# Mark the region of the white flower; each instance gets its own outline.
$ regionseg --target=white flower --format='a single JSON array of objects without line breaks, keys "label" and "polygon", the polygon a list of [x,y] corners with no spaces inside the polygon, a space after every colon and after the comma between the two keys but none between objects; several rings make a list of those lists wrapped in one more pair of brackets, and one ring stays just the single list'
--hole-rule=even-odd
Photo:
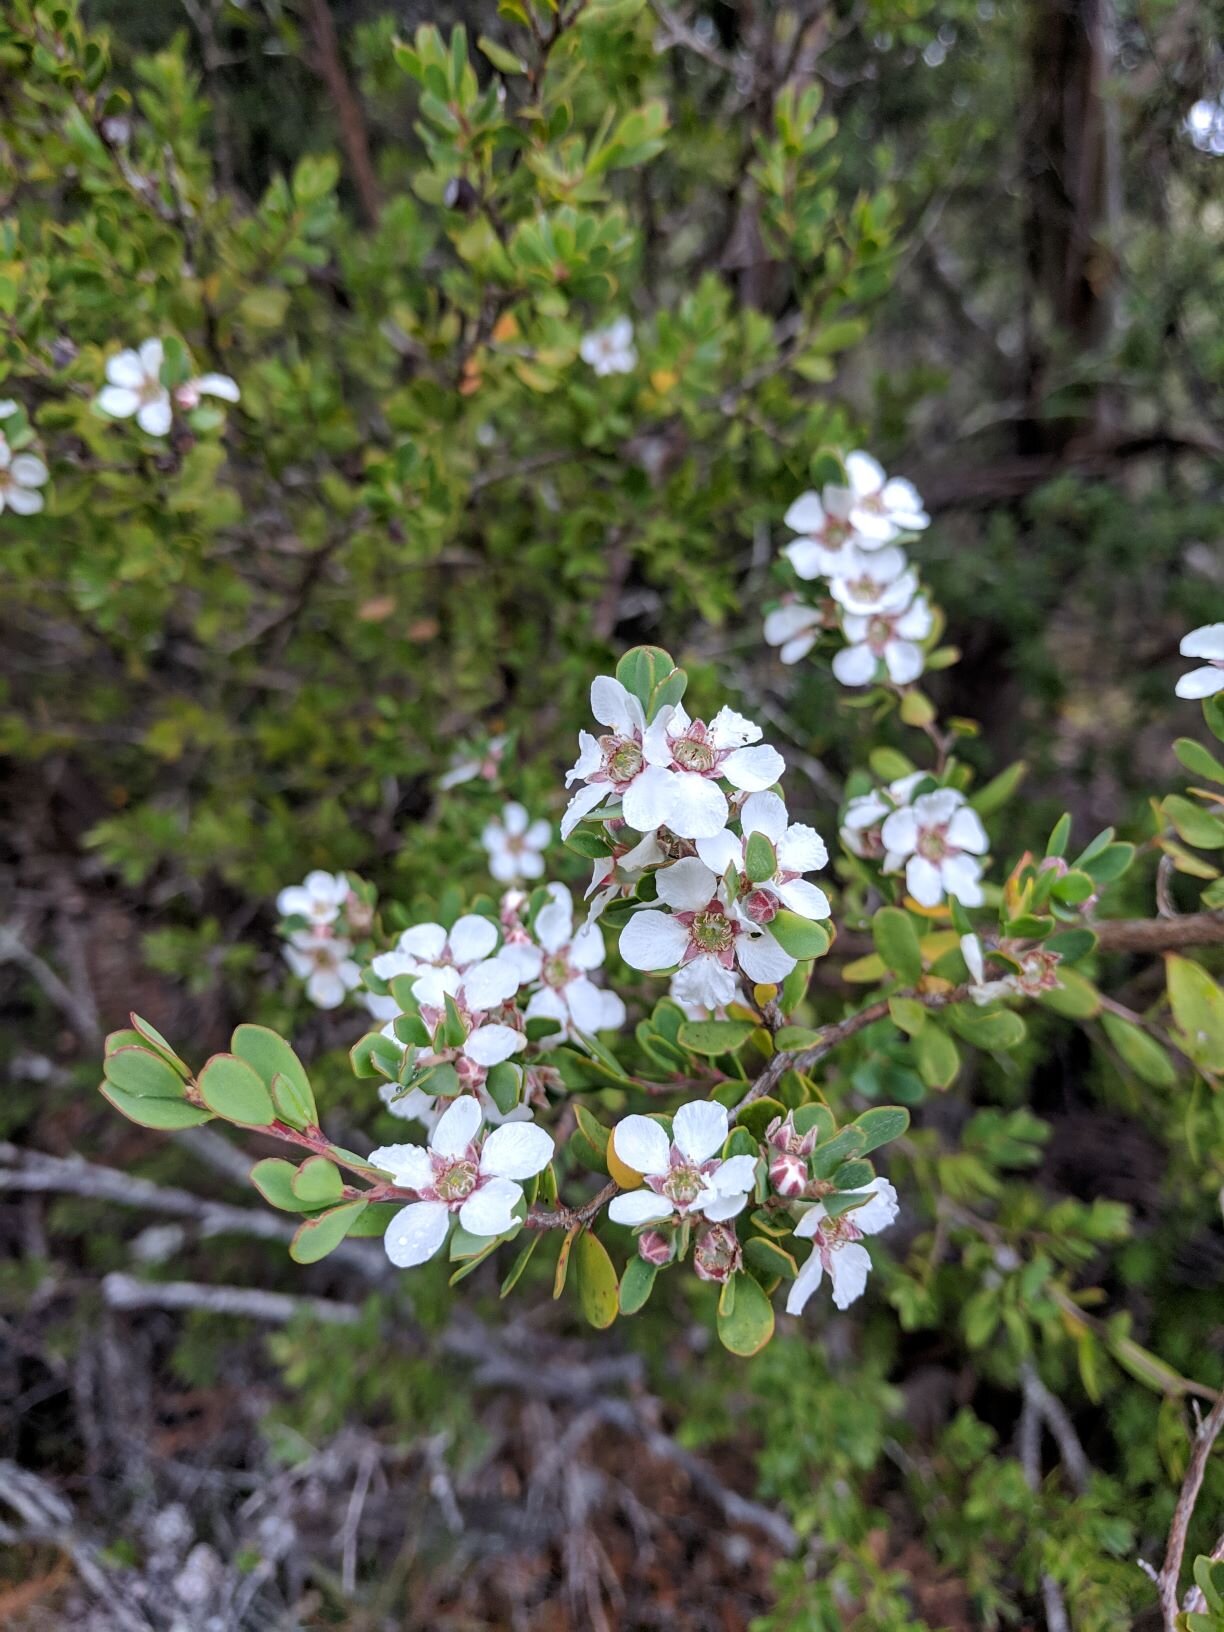
[{"label": "white flower", "polygon": [[361,975],[360,967],[350,956],[352,948],[348,940],[330,935],[324,927],[323,931],[306,929],[293,932],[283,949],[284,956],[295,975],[306,982],[306,994],[316,1006],[325,1009],[337,1008],[343,1002],[348,992],[359,986]]},{"label": "white flower", "polygon": [[637,363],[637,355],[633,343],[633,323],[628,317],[622,317],[600,330],[587,334],[580,343],[580,357],[601,377],[616,374],[632,373]]},{"label": "white flower", "polygon": [[35,514],[44,508],[44,496],[36,490],[48,480],[48,469],[42,459],[31,453],[23,452],[14,454],[4,436],[0,434],[0,514],[7,508],[17,515]]},{"label": "white flower", "polygon": [[919,797],[911,806],[892,812],[882,824],[882,838],[885,849],[884,870],[890,872],[905,871],[906,886],[912,898],[924,907],[935,907],[948,895],[971,907],[982,904],[983,896],[979,881],[983,865],[975,857],[985,854],[990,845],[978,814],[965,804],[964,796],[954,789],[942,788]]},{"label": "white flower", "polygon": [[613,677],[599,676],[591,684],[591,709],[596,720],[609,729],[597,739],[586,731],[579,732],[580,756],[565,778],[567,787],[577,782],[583,783],[570,800],[560,824],[561,838],[568,837],[580,820],[608,797],[621,798],[625,821],[638,831],[649,832],[661,824],[655,813],[666,806],[670,797],[670,779],[664,768],[648,763],[643,747],[646,724],[641,702]]},{"label": "white flower", "polygon": [[837,572],[829,581],[829,593],[841,606],[844,612],[867,617],[879,614],[899,611],[910,605],[918,589],[916,573],[908,566],[904,551],[894,545],[872,551],[853,544],[847,546]]},{"label": "white flower", "polygon": [[1214,156],[1224,156],[1224,100],[1201,99],[1192,105],[1186,117],[1185,128],[1193,145],[1202,152]]},{"label": "white flower", "polygon": [[732,1001],[736,988],[736,963],[753,983],[778,983],[795,967],[796,960],[784,951],[769,931],[737,912],[729,913],[720,895],[720,880],[700,859],[690,856],[656,873],[658,900],[672,911],[650,910],[636,912],[620,935],[620,955],[633,969],[656,971],[680,967],[673,988],[681,1001],[714,1008]]},{"label": "white flower", "polygon": [[806,655],[821,633],[823,626],[823,618],[820,610],[801,601],[792,599],[784,602],[766,614],[763,630],[765,641],[772,646],[780,647],[780,660],[785,664],[793,664]]},{"label": "white flower", "polygon": [[523,1033],[503,1020],[488,1020],[487,1016],[512,1001],[521,984],[521,969],[516,959],[500,954],[474,964],[461,974],[454,967],[427,968],[415,982],[411,991],[431,1032],[446,1014],[445,996],[451,996],[469,1029],[461,1050],[464,1058],[485,1069],[508,1059],[527,1045]]},{"label": "white flower", "polygon": [[729,707],[723,707],[709,724],[691,719],[681,704],[661,711],[644,733],[644,753],[652,766],[663,768],[669,776],[665,797],[666,809],[645,826],[633,819],[627,802],[624,811],[626,820],[641,832],[664,824],[679,837],[690,839],[713,836],[724,828],[730,814],[727,798],[717,783],[724,779],[737,789],[749,792],[765,791],[785,773],[785,762],[777,750],[761,743],[761,728]]},{"label": "white flower", "polygon": [[449,931],[441,924],[429,922],[413,926],[402,932],[394,949],[376,956],[371,964],[374,973],[385,981],[400,975],[420,976],[433,969],[451,969],[459,973],[490,957],[496,947],[499,936],[498,928],[488,919],[476,914],[466,914],[456,919]]},{"label": "white flower", "polygon": [[671,1140],[659,1122],[642,1115],[628,1115],[613,1129],[612,1142],[617,1158],[646,1179],[645,1188],[619,1193],[610,1203],[609,1216],[617,1223],[633,1226],[656,1222],[678,1215],[700,1214],[712,1222],[730,1219],[742,1211],[755,1184],[757,1157],[745,1154],[723,1159],[717,1156],[728,1136],[727,1108],[713,1102],[697,1100],[681,1106],[674,1115]]},{"label": "white flower", "polygon": [[839,563],[843,546],[854,537],[854,528],[849,518],[855,499],[851,489],[830,484],[825,486],[822,496],[806,491],[788,509],[784,518],[785,525],[800,536],[784,546],[782,552],[801,579],[810,580],[831,574]]},{"label": "white flower", "polygon": [[928,527],[930,518],[922,508],[922,501],[912,483],[903,479],[889,479],[879,462],[865,452],[857,451],[848,455],[845,462],[852,498],[847,518],[869,548],[873,545],[886,544],[902,534],[920,531]]},{"label": "white flower", "polygon": [[[525,1011],[525,1019],[542,1018],[555,1019],[562,1024],[561,1038],[575,1030],[586,1033],[619,1028],[625,1023],[626,1009],[618,995],[595,985],[586,971],[602,966],[606,955],[603,936],[597,925],[588,922],[574,933],[572,896],[566,886],[555,882],[548,886],[551,900],[538,912],[533,928],[544,954],[539,971],[540,989],[533,993]],[[544,1041],[560,1041],[560,1037]]]},{"label": "white flower", "polygon": [[390,1173],[395,1184],[414,1190],[420,1199],[400,1209],[387,1227],[383,1245],[391,1262],[402,1269],[420,1264],[437,1254],[447,1236],[452,1212],[458,1214],[461,1227],[474,1236],[499,1236],[515,1226],[514,1209],[523,1198],[521,1182],[546,1168],[554,1153],[553,1138],[533,1123],[508,1124],[495,1129],[481,1143],[482,1109],[473,1097],[460,1096],[439,1119],[426,1147],[410,1144],[379,1147],[371,1152],[370,1163]]},{"label": "white flower", "polygon": [[849,800],[839,832],[843,842],[852,854],[864,859],[881,859],[884,853],[881,831],[883,822],[892,811],[909,803],[913,790],[929,773],[919,770],[893,781],[885,788]]},{"label": "white flower", "polygon": [[531,821],[523,804],[512,801],[504,805],[500,820],[491,820],[481,833],[481,842],[488,856],[490,873],[498,882],[507,883],[520,878],[539,878],[544,870],[542,855],[550,840],[552,831],[550,824],[544,818]]},{"label": "white flower", "polygon": [[[392,1115],[400,1119],[420,1122],[429,1134],[453,1101],[437,1095],[431,1095],[422,1088],[414,1087],[405,1091],[398,1083],[389,1081],[381,1084],[378,1089],[379,1097]],[[531,1108],[521,1101],[505,1114],[498,1108],[482,1081],[464,1085],[463,1094],[474,1098],[480,1107],[485,1121],[491,1126],[530,1120],[532,1116]],[[394,1033],[393,1022],[383,1028],[383,1034],[402,1047]]]},{"label": "white flower", "polygon": [[864,1292],[872,1261],[866,1249],[859,1243],[863,1237],[877,1234],[892,1224],[898,1213],[897,1193],[889,1180],[877,1176],[867,1187],[851,1193],[870,1197],[861,1206],[832,1219],[820,1202],[807,1211],[794,1230],[795,1236],[813,1239],[813,1250],[792,1285],[786,1303],[787,1313],[798,1316],[818,1287],[826,1270],[832,1282],[834,1305],[843,1311]]},{"label": "white flower", "polygon": [[[735,909],[756,924],[768,924],[782,906],[814,921],[830,917],[831,909],[825,893],[800,875],[827,865],[828,849],[814,829],[802,824],[790,824],[783,799],[772,791],[749,795],[740,810],[741,837],[726,830],[710,839],[696,840],[697,857],[720,879],[733,864],[740,876],[740,893]],[[748,880],[746,861],[749,837],[757,832],[770,842],[776,861],[776,870],[768,878],[753,883]]]},{"label": "white flower", "polygon": [[492,782],[497,779],[501,762],[509,742],[508,736],[500,735],[489,738],[482,751],[459,748],[452,756],[449,769],[437,782],[438,789],[445,791],[477,778]]},{"label": "white flower", "polygon": [[860,686],[874,682],[882,661],[889,680],[898,685],[908,684],[918,678],[925,666],[924,654],[918,642],[925,640],[932,630],[934,621],[924,596],[918,594],[905,610],[894,612],[881,612],[868,616],[845,612],[842,621],[843,631],[850,644],[834,656],[832,666],[835,677],[846,686]]},{"label": "white flower", "polygon": [[277,895],[277,908],[283,918],[302,916],[313,926],[327,926],[337,919],[350,894],[350,887],[346,876],[342,873],[331,874],[323,870],[312,870],[302,884],[285,888]]},{"label": "white flower", "polygon": [[[173,415],[171,391],[160,382],[165,348],[159,338],[144,341],[138,350],[125,350],[108,360],[106,367],[107,384],[95,399],[97,409],[112,418],[136,417],[137,423],[148,435],[163,436],[170,430]],[[239,400],[239,388],[229,376],[210,373],[185,381],[174,390],[172,401],[185,410],[196,407],[202,395],[212,395],[231,402]]]},{"label": "white flower", "polygon": [[1185,699],[1201,699],[1215,694],[1224,689],[1224,623],[1215,623],[1190,631],[1181,641],[1179,650],[1183,656],[1205,659],[1204,665],[1181,676],[1176,685],[1176,696]]}]

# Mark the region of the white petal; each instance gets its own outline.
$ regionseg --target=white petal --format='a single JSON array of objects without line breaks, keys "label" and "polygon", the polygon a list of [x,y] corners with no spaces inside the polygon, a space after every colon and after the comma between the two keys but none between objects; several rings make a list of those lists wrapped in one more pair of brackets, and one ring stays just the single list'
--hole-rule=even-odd
[{"label": "white petal", "polygon": [[940,868],[925,857],[914,855],[906,863],[905,873],[908,892],[919,905],[932,908],[940,904],[944,897],[943,879]]},{"label": "white petal", "polygon": [[[463,1229],[474,1235],[488,1237],[504,1234],[517,1223],[513,1211],[523,1194],[521,1186],[506,1178],[494,1178],[479,1186],[465,1201],[459,1211],[459,1222]],[[509,1126],[505,1131],[512,1131],[518,1124]]]},{"label": "white petal", "polygon": [[480,1172],[497,1177],[518,1180],[530,1179],[547,1167],[554,1154],[554,1140],[544,1129],[530,1121],[498,1127],[486,1138],[480,1162]]},{"label": "white petal", "polygon": [[963,854],[946,858],[941,865],[942,882],[947,893],[966,906],[980,906],[984,900],[980,884],[981,864],[968,855]]},{"label": "white petal", "polygon": [[696,844],[698,858],[716,878],[723,878],[729,866],[734,865],[738,871],[743,872],[743,842],[725,828],[715,836],[697,839]]},{"label": "white petal", "polygon": [[399,950],[427,963],[434,963],[441,958],[446,945],[447,933],[442,925],[434,923],[425,923],[410,927],[401,933],[397,945]]},{"label": "white petal", "polygon": [[1175,693],[1178,697],[1185,699],[1198,699],[1213,695],[1224,688],[1224,668],[1206,666],[1193,670],[1179,678],[1176,684]]},{"label": "white petal", "polygon": [[[725,826],[729,813],[726,798],[716,781],[693,773],[672,773],[666,824],[679,836],[692,839],[713,836]],[[740,750],[747,753],[755,750]]]},{"label": "white petal", "polygon": [[336,1008],[342,1004],[347,994],[345,983],[336,969],[328,968],[316,968],[307,981],[307,995],[316,1006],[325,1009]]},{"label": "white petal", "polygon": [[781,754],[770,746],[761,744],[742,748],[730,753],[720,766],[721,773],[737,788],[748,791],[763,791],[779,781],[785,771],[785,762]]},{"label": "white petal", "polygon": [[[27,486],[10,486],[5,493],[0,493],[0,510],[7,498],[7,506],[16,514],[23,515],[36,514],[44,508],[44,499],[42,494],[35,489]],[[19,462],[14,460],[14,466]]]},{"label": "white petal", "polygon": [[895,625],[896,634],[906,640],[915,641],[923,641],[930,634],[934,621],[925,597],[920,595],[916,597],[909,609],[900,616]]},{"label": "white petal", "polygon": [[723,706],[711,722],[709,727],[708,740],[719,750],[740,747],[759,742],[764,733],[757,724],[728,706]]},{"label": "white petal", "polygon": [[523,840],[530,850],[541,851],[547,847],[551,838],[552,830],[551,825],[545,818],[538,818],[529,825]]},{"label": "white petal", "polygon": [[462,1051],[465,1057],[482,1066],[489,1067],[510,1058],[514,1054],[522,1051],[526,1045],[526,1037],[511,1027],[497,1023],[480,1026],[472,1031],[464,1042]]},{"label": "white petal", "polygon": [[780,649],[779,656],[782,663],[786,665],[791,665],[801,660],[811,649],[815,641],[815,632],[813,631],[788,641]]},{"label": "white petal", "polygon": [[732,972],[711,955],[700,955],[682,966],[672,980],[672,995],[682,1004],[697,1005],[708,1010],[714,1010],[735,1000],[737,993],[736,981]]},{"label": "white petal", "polygon": [[781,982],[796,966],[796,959],[785,951],[766,929],[755,936],[743,932],[736,939],[736,957],[742,969],[755,984],[767,984]]},{"label": "white petal", "polygon": [[391,1262],[399,1268],[415,1267],[433,1257],[441,1247],[448,1232],[450,1217],[447,1207],[439,1201],[414,1202],[400,1210],[391,1221],[384,1235],[384,1247]]},{"label": "white petal", "polygon": [[964,804],[964,797],[958,790],[950,788],[939,788],[930,793],[922,795],[914,804],[914,810],[920,825],[930,826],[949,823]]},{"label": "white petal", "polygon": [[631,738],[635,732],[644,729],[645,722],[641,703],[614,677],[600,676],[592,681],[590,697],[592,714],[596,720]]},{"label": "white petal", "polygon": [[26,488],[42,486],[48,479],[48,468],[40,458],[28,453],[19,453],[11,461],[10,474],[15,482]]},{"label": "white petal", "polygon": [[606,955],[603,933],[593,924],[584,924],[574,936],[570,944],[569,955],[571,964],[576,968],[586,970],[598,968],[604,963]]},{"label": "white petal", "polygon": [[847,646],[833,656],[831,667],[835,678],[842,684],[848,686],[862,686],[870,683],[876,678],[877,658],[866,644]]},{"label": "white petal", "polygon": [[705,1199],[695,1204],[694,1210],[700,1212],[709,1222],[722,1222],[736,1216],[744,1210],[749,1198],[746,1192],[733,1192],[725,1194],[717,1192],[710,1192]]},{"label": "white petal", "polygon": [[649,764],[634,779],[623,793],[622,808],[625,821],[639,833],[651,832],[669,821],[673,802],[673,774],[661,766]]},{"label": "white petal", "polygon": [[790,824],[776,845],[779,864],[784,870],[802,873],[822,869],[828,862],[828,852],[824,841],[814,829],[803,824]]},{"label": "white petal", "polygon": [[982,945],[979,937],[975,934],[969,933],[961,936],[959,942],[961,953],[974,983],[981,984],[984,979],[984,961]]},{"label": "white petal", "polygon": [[766,615],[763,626],[764,638],[769,645],[781,645],[798,635],[810,631],[814,634],[819,622],[819,617],[815,610],[801,602],[791,602],[775,608]]},{"label": "white petal", "polygon": [[534,936],[547,953],[556,953],[570,942],[573,932],[573,913],[572,898],[567,890],[561,887],[562,893],[554,896],[539,912],[534,923]]},{"label": "white petal", "polygon": [[677,912],[696,911],[706,907],[715,893],[718,881],[716,876],[698,857],[686,857],[659,871],[656,875],[658,899]]},{"label": "white petal", "polygon": [[874,457],[863,451],[854,451],[847,455],[845,462],[846,471],[853,493],[858,497],[870,496],[879,492],[883,487],[887,479],[884,469]]},{"label": "white petal", "polygon": [[807,880],[796,879],[777,886],[778,896],[787,908],[809,919],[822,920],[831,916],[831,906],[825,893]]},{"label": "white petal", "polygon": [[232,403],[239,401],[240,393],[237,384],[231,377],[216,373],[206,373],[193,381],[196,391],[201,394],[213,396]]},{"label": "white petal", "polygon": [[833,1302],[838,1309],[843,1311],[864,1292],[871,1267],[871,1259],[866,1249],[859,1243],[847,1243],[834,1250],[831,1257],[830,1272],[833,1288]]},{"label": "white petal", "polygon": [[149,435],[159,436],[167,434],[172,422],[172,412],[168,393],[163,393],[160,397],[139,407],[136,416],[138,425]]},{"label": "white petal", "polygon": [[501,820],[505,830],[510,836],[520,836],[525,832],[529,821],[528,813],[523,805],[515,801],[511,801],[504,805],[501,815]]},{"label": "white petal", "polygon": [[819,535],[823,532],[827,519],[824,506],[819,495],[812,491],[802,493],[790,506],[783,517],[785,526],[795,533]]},{"label": "white petal", "polygon": [[[784,547],[781,553],[790,563],[799,579],[809,582],[825,574],[828,552],[811,538],[802,537],[794,540]],[[766,639],[773,643],[777,643],[768,632],[770,614],[766,620]],[[814,620],[814,615],[808,608],[802,608],[810,622]]]},{"label": "white petal", "polygon": [[524,1013],[526,1019],[542,1018],[558,1020],[563,1026],[569,1023],[570,1016],[568,1004],[563,996],[555,988],[545,987],[532,994]]},{"label": "white petal", "polygon": [[673,1205],[664,1198],[647,1189],[633,1191],[620,1193],[612,1199],[608,1209],[610,1218],[616,1223],[631,1226],[660,1221],[672,1215]]},{"label": "white petal", "polygon": [[727,1138],[729,1117],[725,1107],[712,1101],[690,1101],[682,1106],[674,1114],[672,1136],[674,1144],[691,1163],[701,1163],[713,1157],[721,1148]]},{"label": "white petal", "polygon": [[666,913],[654,910],[635,913],[621,932],[619,943],[620,957],[632,968],[645,971],[667,969],[679,963],[689,945],[689,930]]},{"label": "white petal", "polygon": [[1224,660],[1224,621],[1199,627],[1185,634],[1178,649],[1183,656]]},{"label": "white petal", "polygon": [[753,832],[762,833],[775,847],[779,845],[787,831],[788,819],[785,804],[778,794],[771,792],[760,792],[749,795],[741,807],[740,820],[741,830],[746,839]]},{"label": "white petal", "polygon": [[669,1172],[670,1146],[666,1130],[656,1121],[640,1114],[633,1114],[623,1118],[613,1129],[612,1141],[616,1156],[630,1169],[645,1176],[660,1176]]},{"label": "white petal", "polygon": [[[596,738],[584,729],[579,731],[580,754],[575,764],[566,774],[566,787],[571,786],[574,781],[587,779],[599,771],[602,765],[602,751]],[[479,774],[479,765],[477,765],[474,774]]]},{"label": "white petal", "polygon": [[560,826],[560,834],[563,839],[570,835],[584,816],[602,802],[611,791],[609,785],[600,783],[580,786],[571,798],[561,819]]},{"label": "white petal", "polygon": [[716,1191],[724,1195],[739,1194],[751,1191],[755,1183],[757,1158],[747,1154],[740,1154],[723,1161],[713,1175],[713,1184]]},{"label": "white petal", "polygon": [[439,1155],[448,1158],[456,1158],[463,1155],[479,1131],[482,1120],[481,1109],[476,1099],[469,1095],[463,1095],[455,1099],[439,1120],[430,1141],[430,1148]]},{"label": "white petal", "polygon": [[921,649],[910,641],[893,639],[886,643],[884,653],[885,665],[890,678],[896,685],[909,685],[922,674],[925,666],[925,658]]},{"label": "white petal", "polygon": [[889,1227],[898,1218],[899,1204],[896,1190],[889,1180],[883,1177],[878,1177],[862,1190],[854,1193],[867,1195],[871,1198],[849,1215],[853,1223],[866,1235],[874,1235]]},{"label": "white petal", "polygon": [[140,406],[141,398],[137,392],[126,387],[117,385],[110,385],[101,390],[95,400],[96,406],[104,413],[113,418],[127,418],[134,414]]},{"label": "white petal", "polygon": [[478,1011],[486,1011],[507,1001],[516,994],[519,986],[519,973],[515,961],[498,955],[473,966],[462,977],[463,998],[471,1008]]},{"label": "white petal", "polygon": [[498,930],[490,920],[475,914],[465,914],[455,921],[449,933],[451,953],[455,963],[461,968],[489,957],[497,944]]},{"label": "white petal", "polygon": [[133,394],[138,393],[145,381],[145,372],[138,353],[130,349],[122,351],[107,361],[105,372],[107,380],[114,386],[124,388]]},{"label": "white petal", "polygon": [[157,337],[144,341],[139,348],[139,360],[145,376],[152,380],[158,379],[164,359],[164,349],[162,341]]},{"label": "white petal", "polygon": [[388,981],[400,975],[414,975],[420,973],[420,966],[416,959],[406,953],[399,951],[377,954],[371,961],[371,969],[380,979]]},{"label": "white petal", "polygon": [[428,1152],[420,1145],[407,1143],[378,1147],[371,1152],[368,1159],[372,1165],[390,1173],[395,1184],[417,1190],[428,1188],[432,1184],[433,1172]]},{"label": "white petal", "polygon": [[826,1207],[821,1203],[817,1203],[807,1210],[794,1229],[794,1233],[797,1237],[810,1239],[814,1237],[821,1223],[828,1216]]},{"label": "white petal", "polygon": [[813,1250],[789,1289],[785,1306],[788,1314],[800,1316],[811,1297],[819,1287],[823,1274],[823,1268],[818,1251]]},{"label": "white petal", "polygon": [[886,817],[881,830],[881,836],[886,849],[899,854],[906,855],[913,852],[918,842],[919,828],[917,816],[912,808],[905,808],[891,813]]}]

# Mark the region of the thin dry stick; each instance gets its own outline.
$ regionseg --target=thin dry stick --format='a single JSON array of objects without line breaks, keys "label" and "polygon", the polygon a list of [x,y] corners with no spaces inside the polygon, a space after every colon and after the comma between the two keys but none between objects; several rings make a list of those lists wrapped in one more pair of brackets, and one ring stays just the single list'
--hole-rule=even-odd
[{"label": "thin dry stick", "polygon": [[[1031,1363],[1027,1362],[1021,1368],[1023,1405],[1018,1432],[1019,1454],[1027,1485],[1035,1493],[1040,1489],[1040,1429],[1044,1421],[1058,1445],[1064,1468],[1075,1489],[1082,1494],[1089,1480],[1089,1466],[1069,1416],[1062,1404],[1043,1383]],[[1070,1632],[1070,1622],[1061,1586],[1049,1571],[1041,1571],[1041,1587],[1047,1632]]]},{"label": "thin dry stick", "polygon": [[380,194],[370,150],[364,114],[343,62],[334,21],[327,0],[310,0],[309,11],[313,41],[313,65],[325,84],[334,106],[350,173],[366,223],[372,227],[377,226],[381,207]]},{"label": "thin dry stick", "polygon": [[235,1316],[275,1324],[285,1324],[302,1312],[322,1321],[337,1324],[354,1324],[362,1317],[359,1306],[337,1300],[283,1294],[254,1289],[185,1282],[145,1282],[120,1272],[113,1272],[105,1276],[101,1284],[103,1299],[109,1307],[122,1310],[156,1308],[170,1310],[188,1310]]},{"label": "thin dry stick", "polygon": [[1177,1624],[1179,1616],[1178,1586],[1189,1527],[1210,1454],[1216,1439],[1224,1428],[1224,1391],[1200,1426],[1194,1439],[1190,1462],[1178,1497],[1163,1564],[1157,1580],[1158,1591],[1165,1632],[1178,1632]]}]

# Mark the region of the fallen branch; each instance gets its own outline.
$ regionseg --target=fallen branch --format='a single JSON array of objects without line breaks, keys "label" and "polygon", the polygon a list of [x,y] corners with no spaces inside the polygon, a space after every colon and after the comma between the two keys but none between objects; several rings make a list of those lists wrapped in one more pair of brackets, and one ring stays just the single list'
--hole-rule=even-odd
[{"label": "fallen branch", "polygon": [[189,1310],[247,1318],[274,1324],[285,1324],[303,1312],[321,1321],[338,1324],[355,1324],[361,1317],[361,1309],[356,1305],[336,1300],[268,1292],[263,1290],[182,1282],[145,1282],[120,1272],[112,1272],[104,1277],[101,1286],[104,1301],[108,1307],[121,1310],[148,1309]]}]

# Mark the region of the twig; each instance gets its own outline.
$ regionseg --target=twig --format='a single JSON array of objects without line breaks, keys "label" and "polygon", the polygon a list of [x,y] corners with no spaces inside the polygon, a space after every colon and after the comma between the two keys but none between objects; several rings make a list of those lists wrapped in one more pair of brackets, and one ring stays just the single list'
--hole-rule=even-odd
[{"label": "twig", "polygon": [[49,964],[27,947],[19,935],[9,925],[0,925],[0,963],[11,962],[26,970],[34,979],[44,994],[62,1014],[70,1027],[87,1046],[95,1047],[102,1041],[100,1028],[88,1008],[84,1009],[75,995]]},{"label": "twig", "polygon": [[143,1309],[190,1310],[241,1317],[276,1324],[284,1324],[305,1312],[320,1321],[337,1324],[355,1324],[362,1316],[357,1305],[336,1300],[277,1293],[254,1289],[183,1282],[144,1282],[119,1271],[104,1276],[101,1286],[104,1301],[111,1308],[123,1310]]},{"label": "twig", "polygon": [[314,49],[312,65],[325,83],[339,122],[340,135],[363,216],[368,226],[377,227],[381,206],[380,193],[371,154],[363,111],[345,68],[328,0],[309,0],[309,12]]},{"label": "twig", "polygon": [[1157,1581],[1160,1604],[1165,1632],[1178,1632],[1179,1607],[1178,1587],[1188,1531],[1211,1451],[1217,1438],[1224,1426],[1224,1392],[1222,1392],[1212,1410],[1200,1425],[1194,1438],[1190,1462],[1178,1497],[1163,1564]]},{"label": "twig", "polygon": [[1062,1464],[1077,1494],[1084,1494],[1090,1481],[1091,1468],[1065,1406],[1044,1384],[1031,1362],[1025,1361],[1021,1368],[1022,1389],[1025,1401],[1031,1404],[1037,1422],[1045,1424],[1057,1444]]}]

